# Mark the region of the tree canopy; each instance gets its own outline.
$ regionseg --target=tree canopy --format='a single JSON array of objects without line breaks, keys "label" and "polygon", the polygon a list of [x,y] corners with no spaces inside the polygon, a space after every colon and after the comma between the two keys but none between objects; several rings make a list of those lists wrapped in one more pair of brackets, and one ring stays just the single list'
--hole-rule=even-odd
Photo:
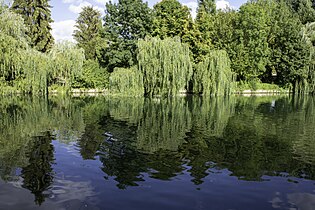
[{"label": "tree canopy", "polygon": [[105,15],[104,20],[104,24],[105,36],[108,41],[108,46],[107,50],[103,53],[103,58],[108,67],[109,71],[113,71],[114,67],[129,67],[136,64],[136,44],[138,40],[144,38],[151,33],[152,29],[152,16],[151,11],[147,3],[145,3],[141,0],[120,0],[116,3],[110,2],[106,3]]},{"label": "tree canopy", "polygon": [[218,10],[214,0],[198,0],[197,16],[193,19],[189,8],[177,0],[161,0],[151,8],[142,0],[120,0],[107,2],[104,9],[106,14],[101,18],[101,13],[93,7],[84,7],[76,22],[76,29],[73,34],[77,46],[67,43],[55,44],[50,33],[51,23],[49,0],[24,1],[15,0],[10,10],[1,3],[0,10],[0,46],[2,53],[0,57],[0,74],[2,91],[16,89],[22,92],[33,93],[47,93],[49,89],[60,87],[70,90],[72,88],[107,88],[115,93],[128,90],[137,96],[141,93],[148,95],[175,95],[182,91],[190,91],[207,95],[231,94],[236,81],[238,89],[246,88],[255,89],[262,83],[268,83],[269,87],[286,88],[298,93],[315,92],[314,54],[314,32],[315,12],[313,0],[251,0],[244,4],[237,10],[229,8]]},{"label": "tree canopy", "polygon": [[163,39],[167,37],[173,37],[177,36],[183,39],[183,37],[189,33],[192,28],[193,23],[189,8],[187,6],[183,6],[181,3],[176,0],[163,0],[156,4],[153,9],[154,18],[153,25],[154,27],[152,35]]},{"label": "tree canopy", "polygon": [[54,41],[54,39],[51,33],[52,28],[50,24],[53,22],[50,9],[49,0],[14,0],[11,9],[18,14],[22,16],[27,27],[28,27],[27,34],[29,37],[29,43],[31,47],[33,47],[39,51],[45,52],[52,48]]},{"label": "tree canopy", "polygon": [[88,7],[83,7],[81,12],[78,17],[76,21],[76,26],[75,24],[76,29],[73,34],[74,38],[77,42],[77,46],[84,49],[86,59],[95,59],[98,57],[100,49],[102,48],[106,48],[106,43],[104,39],[103,40],[101,31],[102,33],[103,27],[102,29],[101,13],[97,10],[90,6],[86,6]]}]

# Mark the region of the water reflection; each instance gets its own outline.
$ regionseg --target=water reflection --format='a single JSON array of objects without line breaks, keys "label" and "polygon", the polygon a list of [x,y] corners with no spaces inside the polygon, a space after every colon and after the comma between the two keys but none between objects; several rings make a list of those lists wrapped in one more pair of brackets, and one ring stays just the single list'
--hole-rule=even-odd
[{"label": "water reflection", "polygon": [[[162,180],[171,182],[182,175],[188,175],[191,182],[200,189],[207,177],[226,172],[240,180],[262,182],[276,176],[295,182],[297,178],[315,180],[315,149],[314,145],[315,135],[315,97],[298,98],[284,97],[247,97],[213,98],[189,97],[158,99],[132,98],[89,97],[77,98],[61,98],[57,97],[46,99],[17,97],[0,100],[0,178],[9,183],[22,183],[18,185],[28,190],[35,195],[35,203],[39,205],[52,196],[59,197],[66,194],[63,186],[59,186],[61,178],[57,178],[55,167],[56,163],[53,141],[76,147],[73,151],[81,156],[83,160],[98,161],[101,165],[103,182],[115,182],[118,189],[126,189],[133,186],[139,186],[150,179]],[[69,183],[83,183],[90,189],[86,196],[94,196],[92,183],[87,180],[68,180]],[[295,203],[301,203],[303,195],[288,195],[288,199]],[[277,205],[277,198],[272,205]],[[67,196],[62,196],[65,201]]]},{"label": "water reflection", "polygon": [[26,167],[22,167],[21,176],[23,179],[23,183],[22,187],[30,190],[35,196],[35,203],[40,205],[45,201],[45,197],[44,192],[49,188],[53,181],[52,166],[54,160],[53,151],[53,147],[51,143],[53,137],[50,132],[46,132],[42,134],[44,135],[33,137],[33,138],[29,146],[27,157],[29,158],[29,162]]}]

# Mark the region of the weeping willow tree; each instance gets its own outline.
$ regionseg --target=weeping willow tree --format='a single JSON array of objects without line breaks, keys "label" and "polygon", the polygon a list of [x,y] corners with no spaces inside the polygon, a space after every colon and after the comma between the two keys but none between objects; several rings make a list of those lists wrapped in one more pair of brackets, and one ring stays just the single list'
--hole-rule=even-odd
[{"label": "weeping willow tree", "polygon": [[0,4],[0,83],[0,89],[1,93],[15,92],[19,92],[37,94],[47,94],[49,85],[53,84],[57,84],[67,88],[71,87],[72,82],[75,76],[80,74],[84,59],[84,53],[82,49],[77,49],[73,44],[67,43],[62,43],[55,45],[51,51],[47,54],[39,52],[33,49],[27,44],[29,39],[26,35],[26,28],[22,17],[12,12],[6,7]]},{"label": "weeping willow tree", "polygon": [[19,77],[22,73],[24,63],[23,60],[23,52],[27,47],[27,38],[25,34],[26,28],[24,25],[22,17],[11,12],[1,4],[0,5],[0,58],[0,82],[1,92],[6,91],[8,86],[13,86],[12,81]]},{"label": "weeping willow tree", "polygon": [[55,45],[50,51],[48,55],[51,59],[51,76],[54,84],[58,84],[62,86],[67,90],[70,88],[76,77],[74,76],[81,75],[83,63],[85,58],[83,49],[76,48],[75,44],[68,42],[63,42]]},{"label": "weeping willow tree", "polygon": [[115,68],[114,72],[111,75],[109,79],[110,87],[110,91],[115,94],[126,95],[139,96],[143,96],[144,91],[143,88],[143,77],[142,73],[138,71],[136,67],[132,67],[130,68]]},{"label": "weeping willow tree", "polygon": [[22,58],[24,62],[23,69],[21,77],[14,80],[14,86],[16,89],[25,93],[40,94],[48,94],[48,85],[49,73],[51,69],[50,66],[51,61],[49,57],[45,54],[39,52],[33,49],[28,48],[27,50],[23,51]]},{"label": "weeping willow tree", "polygon": [[185,90],[192,75],[192,64],[190,58],[190,54],[189,47],[185,44],[181,43],[178,38],[168,38],[161,40],[158,38],[146,38],[148,39],[138,41],[138,57],[137,55],[139,70],[143,75],[144,93],[149,96],[158,95],[175,95]]},{"label": "weeping willow tree", "polygon": [[229,95],[232,93],[234,86],[234,76],[231,70],[230,65],[230,60],[226,52],[222,50],[216,50],[210,52],[206,58],[201,62],[196,65],[196,69],[194,74],[193,83],[194,92],[201,93],[206,96],[213,95]]}]

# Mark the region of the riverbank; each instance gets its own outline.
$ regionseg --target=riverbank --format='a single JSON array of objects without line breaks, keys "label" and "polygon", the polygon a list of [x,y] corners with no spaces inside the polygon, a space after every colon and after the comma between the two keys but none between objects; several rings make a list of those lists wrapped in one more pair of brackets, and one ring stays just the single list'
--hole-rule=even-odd
[{"label": "riverbank", "polygon": [[234,94],[239,95],[272,95],[289,94],[293,92],[289,90],[262,90],[264,89],[257,90],[253,90],[247,89],[249,90],[239,90],[234,92]]},{"label": "riverbank", "polygon": [[[293,93],[289,90],[281,89],[282,88],[278,88],[276,89],[271,89],[267,90],[263,89],[253,90],[249,89],[243,90],[237,90],[232,93],[235,95],[257,95],[255,96],[262,95],[273,95],[288,94]],[[109,95],[116,95],[118,94],[113,94],[107,89],[73,89],[69,91],[72,96],[77,96],[84,95],[91,96],[95,96],[102,95],[100,96]],[[55,95],[66,93],[64,91],[52,90],[48,94]],[[184,96],[189,95],[187,92],[180,91],[179,96]]]},{"label": "riverbank", "polygon": [[[112,93],[107,89],[82,89],[76,88],[68,90],[63,89],[59,88],[61,89],[55,89],[47,91],[49,95],[66,95],[68,94],[72,96],[83,96],[81,95],[90,96],[103,96],[107,95],[126,96],[133,97],[133,95],[114,94]],[[236,90],[232,92],[235,95],[257,95],[255,96],[262,95],[274,95],[287,94],[291,94],[292,92],[291,90],[279,88],[277,85],[277,88],[273,89],[255,89],[257,90],[249,89],[244,89],[236,88]],[[17,90],[14,91],[2,92],[1,96],[2,95],[25,95],[20,91],[15,91]],[[182,90],[178,95],[179,96],[184,96],[191,95],[191,93],[187,93],[187,92]],[[161,96],[156,96],[159,97]]]}]

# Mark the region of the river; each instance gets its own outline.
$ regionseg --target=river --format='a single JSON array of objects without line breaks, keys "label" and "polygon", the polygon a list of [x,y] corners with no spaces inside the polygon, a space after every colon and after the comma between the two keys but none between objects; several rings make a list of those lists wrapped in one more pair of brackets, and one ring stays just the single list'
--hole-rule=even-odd
[{"label": "river", "polygon": [[86,209],[97,210],[149,210],[172,209],[189,210],[212,209],[217,210],[247,210],[290,209],[311,210],[315,208],[315,97],[295,97],[285,96],[238,96],[210,98],[194,96],[169,98],[152,98],[86,97],[51,97],[47,98],[25,97],[1,97],[0,102],[0,209],[7,210],[33,209],[76,210]]}]

